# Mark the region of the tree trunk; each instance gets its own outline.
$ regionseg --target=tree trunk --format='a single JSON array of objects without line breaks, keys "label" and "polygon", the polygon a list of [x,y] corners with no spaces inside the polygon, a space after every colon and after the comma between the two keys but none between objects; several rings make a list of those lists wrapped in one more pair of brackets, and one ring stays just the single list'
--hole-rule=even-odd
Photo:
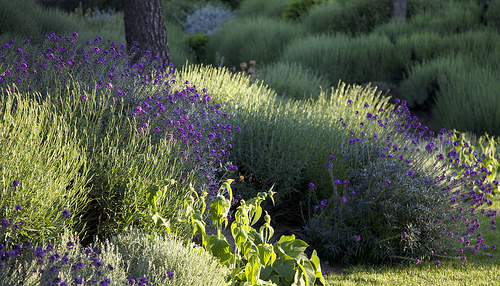
[{"label": "tree trunk", "polygon": [[134,42],[138,42],[137,43],[142,55],[146,50],[150,51],[153,57],[161,57],[163,62],[163,66],[165,70],[170,62],[170,57],[163,11],[161,4],[161,0],[123,0],[123,7],[125,31],[127,47],[127,51],[132,51],[137,48]]},{"label": "tree trunk", "polygon": [[395,18],[402,19],[406,19],[407,13],[407,0],[392,0],[392,7],[393,17]]}]

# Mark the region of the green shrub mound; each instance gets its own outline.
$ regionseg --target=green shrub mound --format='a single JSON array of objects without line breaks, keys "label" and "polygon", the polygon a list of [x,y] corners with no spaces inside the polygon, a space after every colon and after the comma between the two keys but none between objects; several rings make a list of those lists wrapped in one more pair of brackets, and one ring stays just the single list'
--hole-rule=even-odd
[{"label": "green shrub mound", "polygon": [[274,90],[280,95],[298,100],[306,99],[312,97],[314,98],[318,96],[322,89],[329,90],[331,84],[327,79],[313,71],[303,68],[300,64],[294,63],[285,63],[280,62],[265,66],[258,76],[258,79],[262,81]]},{"label": "green shrub mound", "polygon": [[376,27],[391,20],[391,2],[387,0],[376,1],[366,0],[353,0],[351,1],[337,1],[320,3],[311,7],[307,15],[303,16],[302,22],[311,32],[320,34],[323,33],[344,33],[353,36],[370,33]]},{"label": "green shrub mound", "polygon": [[66,231],[59,238],[58,242],[38,244],[31,252],[28,248],[18,257],[18,261],[11,267],[4,265],[0,270],[0,279],[4,285],[51,285],[56,283],[60,285],[94,284],[99,285],[131,285],[140,283],[150,285],[225,285],[224,278],[227,273],[227,269],[221,266],[214,257],[198,247],[184,245],[182,241],[174,236],[160,236],[156,234],[150,235],[135,229],[130,229],[121,234],[110,238],[102,243],[98,241],[85,247],[80,244],[77,236]]},{"label": "green shrub mound", "polygon": [[432,110],[433,117],[436,118],[437,124],[446,128],[472,132],[476,134],[483,134],[487,133],[494,136],[500,135],[500,99],[499,95],[500,85],[500,78],[497,70],[486,67],[477,66],[473,66],[469,69],[457,69],[456,72],[450,74],[448,78],[439,82],[440,91],[435,101],[435,105]]},{"label": "green shrub mound", "polygon": [[[17,242],[33,237],[37,234],[43,238],[54,235],[62,231],[63,225],[59,223],[63,210],[68,210],[72,214],[81,212],[88,201],[88,194],[90,190],[86,188],[90,171],[87,162],[88,158],[84,149],[78,142],[75,127],[68,124],[63,116],[51,113],[50,106],[40,104],[34,101],[23,100],[23,96],[16,92],[0,96],[0,147],[2,151],[0,157],[0,194],[2,198],[0,202],[0,216],[7,219],[17,212],[15,206],[22,205],[26,210],[23,215],[24,228],[8,239]],[[78,219],[67,223],[67,227],[72,228],[78,223]]]},{"label": "green shrub mound", "polygon": [[[261,64],[267,64],[276,61],[281,53],[283,47],[292,40],[303,35],[303,30],[300,26],[283,22],[278,19],[274,19],[262,17],[244,18],[237,21],[234,20],[218,28],[217,32],[210,38],[206,48],[206,61],[219,65],[221,64],[228,67],[239,67],[240,63],[244,61],[254,60]],[[220,60],[219,64],[215,62],[216,55]]]},{"label": "green shrub mound", "polygon": [[[423,137],[424,131],[416,120],[410,116],[408,109],[399,105],[398,109],[384,111],[376,114],[361,112],[362,119],[363,132],[350,131],[352,126],[344,119],[346,134],[351,134],[348,144],[340,145],[336,156],[331,156],[327,166],[330,170],[332,187],[330,195],[314,208],[315,213],[307,225],[306,234],[320,257],[333,263],[351,264],[356,263],[419,262],[424,259],[460,258],[464,261],[467,254],[481,252],[489,247],[481,236],[479,219],[484,215],[489,217],[495,215],[485,209],[493,203],[486,197],[495,188],[485,180],[490,171],[482,166],[477,165],[478,161],[471,156],[473,162],[465,164],[459,154],[460,146],[451,144],[452,133],[441,130],[437,136]],[[473,152],[469,148],[466,154]]]},{"label": "green shrub mound", "polygon": [[492,0],[487,2],[488,5],[484,15],[484,21],[488,24],[486,25],[491,26],[499,30],[500,26],[500,1],[496,0]]},{"label": "green shrub mound", "polygon": [[401,63],[404,63],[404,55],[393,54],[394,49],[389,39],[384,36],[369,35],[365,37],[353,38],[343,34],[337,34],[335,35],[324,35],[310,36],[291,42],[284,50],[280,59],[281,62],[296,62],[306,68],[313,70],[324,76],[333,83],[337,83],[340,80],[347,83],[353,84],[355,83],[360,84],[375,81],[383,81],[392,82],[400,67]]},{"label": "green shrub mound", "polygon": [[480,26],[480,21],[483,8],[478,1],[441,1],[436,3],[437,7],[424,10],[413,17],[409,21],[410,24],[415,31],[433,31],[438,33],[441,35],[449,35],[475,29]]},{"label": "green shrub mound", "polygon": [[441,89],[441,83],[449,80],[450,76],[460,71],[470,70],[471,64],[469,60],[463,57],[442,57],[435,60],[425,61],[421,64],[415,65],[410,71],[408,77],[401,82],[399,88],[399,92],[402,99],[406,100],[409,107],[422,106],[431,106],[439,96],[439,92]]},{"label": "green shrub mound", "polygon": [[[285,1],[277,0],[246,0],[242,1],[237,10],[237,14],[240,19],[246,17],[254,18],[257,17],[263,17],[275,19],[280,19],[282,13],[285,8]],[[262,8],[265,7],[265,9]]]}]

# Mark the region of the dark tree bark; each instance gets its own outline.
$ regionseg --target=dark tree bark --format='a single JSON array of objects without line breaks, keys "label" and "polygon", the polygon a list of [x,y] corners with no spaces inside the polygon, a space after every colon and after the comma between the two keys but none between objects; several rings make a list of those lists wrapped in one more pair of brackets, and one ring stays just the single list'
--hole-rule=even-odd
[{"label": "dark tree bark", "polygon": [[124,20],[127,50],[130,51],[136,48],[133,42],[137,42],[142,53],[148,49],[153,57],[160,57],[164,59],[163,64],[164,68],[166,68],[170,62],[170,57],[167,39],[167,33],[165,25],[164,16],[161,4],[161,0],[123,0],[123,4]]},{"label": "dark tree bark", "polygon": [[392,7],[393,17],[396,18],[402,19],[406,19],[407,15],[407,0],[392,0]]}]

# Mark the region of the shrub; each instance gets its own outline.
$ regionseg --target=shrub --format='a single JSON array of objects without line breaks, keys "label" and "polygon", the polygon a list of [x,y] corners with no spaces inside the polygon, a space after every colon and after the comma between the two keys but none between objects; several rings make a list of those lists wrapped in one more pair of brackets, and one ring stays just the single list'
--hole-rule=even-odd
[{"label": "shrub", "polygon": [[432,110],[433,117],[436,118],[437,123],[446,128],[472,132],[476,134],[482,134],[486,133],[497,136],[500,135],[500,121],[498,91],[500,87],[497,72],[487,67],[474,66],[469,69],[459,69],[450,74],[448,78],[439,81],[440,90]]},{"label": "shrub", "polygon": [[409,107],[422,106],[432,106],[442,88],[441,83],[447,80],[452,74],[456,73],[460,70],[470,70],[471,63],[465,58],[459,56],[457,57],[441,57],[431,61],[425,61],[421,64],[417,64],[410,69],[408,77],[404,80],[401,83],[398,90],[402,99],[406,100]]},{"label": "shrub", "polygon": [[315,72],[304,68],[300,65],[296,63],[285,63],[279,62],[264,67],[258,78],[273,89],[280,95],[298,100],[317,97],[322,89],[329,90],[331,84],[327,79]]},{"label": "shrub", "polygon": [[[232,75],[227,69],[219,70],[207,67],[190,67],[180,72],[179,81],[188,80],[199,85],[206,86],[214,100],[227,108],[231,125],[241,127],[240,133],[234,138],[230,161],[238,166],[241,176],[246,176],[245,182],[238,180],[234,188],[238,193],[252,197],[258,192],[275,184],[274,190],[278,191],[277,204],[292,195],[302,195],[306,193],[308,183],[314,181],[318,186],[318,194],[328,182],[328,175],[323,167],[325,163],[324,156],[326,156],[342,142],[342,137],[331,134],[336,134],[335,122],[341,117],[350,116],[339,103],[351,98],[355,107],[361,109],[365,103],[370,104],[369,110],[375,112],[381,108],[387,108],[388,99],[379,97],[375,90],[342,84],[330,92],[322,91],[316,100],[304,101],[283,100],[259,83],[250,85],[249,79]],[[251,176],[256,180],[247,182]],[[298,209],[289,211],[301,211]]]},{"label": "shrub", "polygon": [[37,235],[44,239],[57,235],[62,229],[63,225],[58,222],[62,215],[62,211],[67,210],[72,214],[72,219],[66,222],[66,227],[74,230],[80,219],[76,216],[85,206],[88,201],[89,190],[85,187],[88,181],[89,169],[85,150],[77,143],[74,127],[69,125],[62,116],[51,113],[50,105],[24,100],[21,94],[14,92],[0,97],[0,147],[2,151],[0,158],[0,175],[3,179],[0,184],[0,214],[4,217],[9,217],[17,212],[16,205],[25,210],[22,216],[23,222],[17,221],[17,225],[24,226],[11,238],[16,244],[26,239],[32,239]]},{"label": "shrub", "polygon": [[244,17],[256,18],[257,17],[263,17],[276,19],[280,19],[282,13],[285,8],[285,1],[279,0],[246,0],[242,1],[237,12],[240,19]]},{"label": "shrub", "polygon": [[238,66],[242,62],[252,60],[265,64],[275,61],[279,56],[284,46],[294,38],[302,36],[302,31],[299,27],[292,24],[283,23],[278,20],[261,17],[257,18],[244,18],[240,20],[230,22],[220,27],[217,31],[210,39],[206,48],[207,61],[214,63],[213,58],[217,53],[224,58],[223,64],[229,67]]},{"label": "shrub", "polygon": [[298,21],[303,15],[307,13],[309,9],[315,5],[317,5],[325,1],[321,0],[290,0],[286,2],[284,11],[283,11],[281,16],[282,20],[287,21]]},{"label": "shrub", "polygon": [[196,285],[200,283],[204,285],[224,285],[224,276],[228,273],[213,257],[200,248],[189,246],[184,246],[180,239],[173,236],[159,236],[155,234],[151,235],[132,229],[101,243],[97,241],[93,244],[86,246],[81,245],[77,236],[66,230],[56,241],[45,241],[31,244],[27,242],[20,247],[12,249],[8,247],[2,250],[2,266],[0,270],[0,280],[9,285],[53,285],[93,284],[108,285],[131,285],[137,283],[137,285]]},{"label": "shrub", "polygon": [[[147,186],[163,180],[173,180],[179,183],[169,187],[169,192],[159,200],[159,212],[165,217],[175,217],[190,184],[217,188],[217,176],[234,166],[225,166],[224,157],[230,155],[231,127],[224,123],[226,114],[220,111],[220,106],[212,106],[206,93],[184,83],[180,90],[171,90],[169,85],[175,83],[174,69],[164,70],[150,55],[134,64],[129,63],[129,56],[123,51],[124,47],[98,38],[84,46],[78,45],[76,32],[71,38],[50,34],[42,50],[26,41],[22,48],[16,49],[13,43],[2,46],[2,85],[9,87],[8,83],[17,82],[25,100],[38,100],[46,103],[50,111],[62,117],[74,131],[75,143],[86,152],[89,171],[88,177],[89,203],[81,214],[84,218],[79,227],[80,232],[87,231],[87,238],[96,233],[100,235],[118,232],[123,226],[126,216],[146,207],[146,203],[139,199],[146,196]],[[39,71],[24,73],[28,66]],[[178,231],[182,234],[182,226],[174,226]],[[33,93],[38,90],[48,95]]]},{"label": "shrub", "polygon": [[492,1],[487,1],[487,8],[484,14],[484,20],[488,26],[490,26],[499,29],[500,27],[500,1],[496,0],[490,0]]},{"label": "shrub", "polygon": [[195,10],[191,13],[186,14],[185,20],[178,20],[184,30],[186,34],[192,34],[201,33],[209,35],[214,33],[216,31],[217,27],[233,18],[234,16],[233,12],[229,9],[220,6],[216,6],[209,4],[207,4],[201,7],[195,7]]},{"label": "shrub", "polygon": [[289,44],[283,52],[280,61],[285,62],[296,62],[306,68],[313,70],[326,77],[330,82],[335,83],[340,80],[350,83],[363,83],[375,81],[381,81],[392,82],[397,75],[401,64],[404,60],[404,55],[393,54],[393,46],[387,37],[383,37],[372,35],[355,38],[340,34],[333,36],[326,35],[312,36],[297,40]]},{"label": "shrub", "polygon": [[[339,145],[338,156],[331,156],[327,166],[331,171],[332,194],[315,207],[317,214],[311,219],[307,229],[307,235],[311,240],[311,245],[317,249],[320,256],[331,262],[352,263],[364,262],[377,263],[392,261],[417,263],[423,259],[434,259],[442,257],[461,258],[465,261],[467,253],[481,252],[489,248],[481,237],[479,219],[484,215],[491,217],[497,213],[483,208],[493,203],[485,196],[493,190],[492,184],[482,183],[489,171],[474,165],[463,165],[449,138],[453,135],[444,129],[436,136],[432,133],[424,138],[425,129],[411,115],[404,104],[375,114],[362,112],[355,122],[341,120],[339,124],[345,124],[344,134],[350,134],[348,144]],[[354,124],[362,124],[359,131],[349,131]],[[341,175],[335,175],[337,168],[342,168]],[[453,171],[457,169],[464,170],[461,174]]]},{"label": "shrub", "polygon": [[342,2],[327,2],[323,4],[316,5],[312,7],[307,15],[303,17],[302,22],[307,27],[310,32],[318,34],[323,33],[344,33],[352,36],[369,33],[377,26],[390,21],[391,17],[391,3],[387,0],[380,1],[364,0],[354,0]]},{"label": "shrub", "polygon": [[480,20],[482,11],[482,7],[475,1],[445,1],[441,3],[441,7],[425,10],[411,18],[409,22],[415,31],[431,31],[439,33],[441,35],[447,35],[464,32],[476,28],[480,25]]}]

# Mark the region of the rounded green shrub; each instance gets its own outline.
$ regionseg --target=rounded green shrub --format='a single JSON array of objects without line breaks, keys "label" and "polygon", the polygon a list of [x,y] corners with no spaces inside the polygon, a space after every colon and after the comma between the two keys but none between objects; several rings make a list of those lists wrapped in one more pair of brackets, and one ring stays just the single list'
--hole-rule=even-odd
[{"label": "rounded green shrub", "polygon": [[61,234],[58,240],[34,244],[35,248],[22,248],[15,262],[13,257],[0,270],[0,280],[7,285],[51,285],[55,283],[65,285],[81,284],[120,285],[144,284],[153,285],[211,285],[215,286],[226,285],[225,280],[229,270],[219,264],[217,260],[203,249],[194,245],[184,245],[180,239],[174,236],[160,236],[156,234],[150,234],[134,229],[128,229],[124,233],[111,237],[103,242],[98,240],[86,246],[81,244],[77,236],[67,231]]},{"label": "rounded green shrub", "polygon": [[247,62],[250,60],[254,60],[262,64],[267,64],[276,61],[285,45],[294,39],[303,35],[302,29],[298,25],[282,22],[277,19],[260,17],[256,18],[244,18],[237,21],[232,21],[220,27],[217,31],[210,39],[206,48],[206,56],[208,61],[213,63],[217,53],[222,59],[222,65],[229,67],[238,67],[241,62]]},{"label": "rounded green shrub", "polygon": [[446,1],[438,3],[441,5],[432,9],[425,10],[409,19],[409,24],[412,26],[414,31],[431,31],[439,33],[441,35],[448,35],[456,33],[461,33],[476,28],[480,25],[480,20],[482,11],[482,7],[475,1]]},{"label": "rounded green shrub", "polygon": [[434,60],[421,62],[423,64],[416,64],[410,69],[409,74],[400,84],[398,89],[400,96],[400,98],[406,100],[408,106],[412,108],[418,106],[432,106],[437,97],[441,89],[441,83],[447,81],[450,76],[460,70],[467,70],[470,68],[471,64],[467,58],[459,57],[441,57]]},{"label": "rounded green shrub", "polygon": [[309,9],[315,5],[316,5],[326,1],[323,0],[288,0],[285,5],[285,9],[282,13],[281,18],[285,21],[298,21],[303,15],[307,13]]},{"label": "rounded green shrub", "polygon": [[294,41],[287,46],[280,57],[280,61],[285,62],[296,62],[304,67],[315,71],[324,76],[333,83],[337,83],[340,80],[350,83],[356,83],[360,84],[375,81],[383,81],[392,82],[397,76],[404,55],[393,54],[394,47],[386,36],[369,35],[364,37],[353,38],[343,34],[337,34],[335,35],[321,35],[311,36]]},{"label": "rounded green shrub", "polygon": [[[443,129],[436,136],[432,131],[428,137],[426,131],[410,113],[404,103],[391,108],[374,113],[353,109],[359,118],[353,122],[344,118],[338,124],[344,126],[344,144],[340,144],[335,151],[335,156],[331,155],[326,166],[330,172],[332,185],[328,196],[314,209],[315,213],[307,226],[306,234],[320,257],[333,263],[349,264],[353,263],[418,262],[423,259],[463,258],[471,253],[481,252],[489,247],[481,237],[479,220],[482,215],[493,216],[493,212],[479,209],[493,204],[485,195],[492,192],[494,186],[484,181],[489,170],[477,167],[476,162],[464,165],[450,139],[454,134]],[[357,125],[363,126],[356,131],[350,128]]]},{"label": "rounded green shrub", "polygon": [[436,97],[435,104],[432,110],[433,116],[439,125],[449,129],[455,129],[464,132],[468,131],[479,135],[486,133],[496,136],[500,135],[500,79],[498,71],[487,67],[477,66],[473,66],[470,68],[463,68],[455,70],[446,79],[442,78],[439,82],[440,91]]},{"label": "rounded green shrub", "polygon": [[308,14],[302,18],[302,22],[310,32],[317,34],[322,33],[344,33],[350,35],[357,35],[370,33],[375,27],[391,20],[391,7],[390,0],[373,1],[371,0],[353,0],[342,2],[327,2],[311,7]]},{"label": "rounded green shrub", "polygon": [[285,1],[279,0],[246,0],[241,2],[237,11],[238,18],[251,17],[249,18],[262,17],[277,19],[280,19],[282,13],[285,8]]},{"label": "rounded green shrub", "polygon": [[329,90],[331,84],[327,79],[316,72],[309,69],[307,69],[296,63],[278,62],[265,66],[260,73],[258,79],[262,81],[271,88],[275,90],[278,94],[288,98],[292,98],[298,100],[317,97],[322,90]]},{"label": "rounded green shrub", "polygon": [[489,0],[491,1],[487,1],[487,5],[488,5],[484,15],[484,21],[488,24],[486,25],[491,26],[495,28],[500,29],[500,1],[496,0]]}]

